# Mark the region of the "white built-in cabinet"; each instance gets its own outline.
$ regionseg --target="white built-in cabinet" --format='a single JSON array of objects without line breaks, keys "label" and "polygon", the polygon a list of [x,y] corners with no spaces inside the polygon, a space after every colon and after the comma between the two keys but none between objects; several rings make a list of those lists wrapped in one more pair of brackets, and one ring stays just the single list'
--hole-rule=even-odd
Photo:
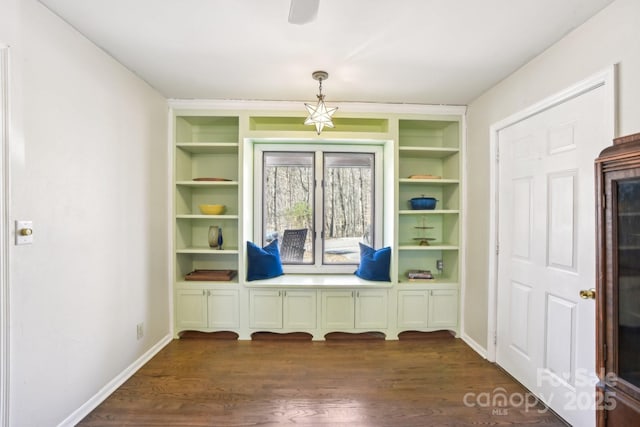
[{"label": "white built-in cabinet", "polygon": [[414,330],[418,331],[442,329],[456,329],[458,322],[458,291],[451,289],[416,289],[398,290],[398,329],[405,330]]},{"label": "white built-in cabinet", "polygon": [[[444,329],[459,331],[459,311],[461,248],[462,141],[462,123],[459,117],[449,120],[431,120],[411,118],[401,118],[398,123],[398,164],[397,173],[398,195],[397,223],[398,231],[397,330],[401,332],[410,330],[425,331]],[[434,210],[411,210],[410,199],[423,196],[436,198],[437,202]],[[413,270],[429,270],[434,276],[434,280],[412,281],[407,276],[407,272]]]},{"label": "white built-in cabinet", "polygon": [[175,293],[176,297],[176,326],[181,330],[197,329],[198,330],[233,330],[239,328],[239,294],[238,290],[232,289],[192,289],[178,288]]},{"label": "white built-in cabinet", "polygon": [[[317,136],[313,128],[304,126],[303,110],[287,113],[279,111],[255,113],[247,102],[247,109],[211,109],[176,107],[172,108],[173,196],[173,283],[175,336],[186,330],[236,332],[241,339],[247,339],[255,332],[306,332],[318,339],[331,332],[383,332],[389,338],[397,338],[402,331],[430,331],[447,329],[458,335],[462,286],[463,146],[464,108],[426,107],[427,113],[345,113],[335,120],[336,127]],[[294,141],[306,143],[316,141],[373,141],[384,146],[384,219],[383,245],[392,247],[391,282],[370,282],[357,280],[351,275],[320,279],[272,281],[266,286],[261,281],[245,282],[246,260],[244,249],[247,240],[252,240],[254,223],[252,200],[253,141]],[[239,273],[230,281],[191,281],[184,279],[189,272],[202,269],[235,270]],[[411,210],[409,199],[421,196],[434,197],[438,200],[435,210]],[[209,247],[207,237],[210,226],[222,227],[224,241],[222,249]],[[436,278],[428,281],[409,281],[406,272],[416,270],[431,270]],[[204,215],[199,210],[200,204],[224,204],[226,209],[220,215]],[[420,245],[420,238],[426,239],[430,245]]]},{"label": "white built-in cabinet", "polygon": [[388,326],[388,301],[387,290],[380,290],[365,289],[361,290],[321,290],[322,300],[322,326],[325,331],[340,331],[361,330],[371,331],[386,330]]},{"label": "white built-in cabinet", "polygon": [[257,330],[278,330],[307,331],[316,329],[317,321],[317,290],[285,289],[249,289],[249,327]]},{"label": "white built-in cabinet", "polygon": [[[193,270],[212,269],[239,270],[239,202],[240,198],[239,171],[239,118],[235,116],[174,115],[173,127],[174,177],[173,199],[174,215],[174,306],[176,333],[186,330],[215,331],[228,330],[236,331],[240,326],[240,293],[237,275],[232,281],[189,281],[184,278]],[[208,231],[211,226],[222,228],[223,248],[210,248],[208,238]],[[199,210],[201,204],[223,204],[226,210],[218,215],[205,215]]]}]

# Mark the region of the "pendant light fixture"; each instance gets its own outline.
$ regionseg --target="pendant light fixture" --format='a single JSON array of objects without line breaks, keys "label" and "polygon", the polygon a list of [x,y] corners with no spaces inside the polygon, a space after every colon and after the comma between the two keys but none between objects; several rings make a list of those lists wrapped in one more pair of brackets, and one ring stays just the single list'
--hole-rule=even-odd
[{"label": "pendant light fixture", "polygon": [[318,136],[325,126],[330,128],[334,128],[334,125],[332,121],[332,116],[338,108],[337,107],[328,109],[327,108],[324,102],[324,96],[322,93],[322,81],[328,79],[328,73],[324,71],[316,71],[312,73],[313,79],[319,81],[319,94],[317,95],[318,101],[316,106],[306,103],[304,103],[309,115],[303,124],[308,125],[315,125]]}]

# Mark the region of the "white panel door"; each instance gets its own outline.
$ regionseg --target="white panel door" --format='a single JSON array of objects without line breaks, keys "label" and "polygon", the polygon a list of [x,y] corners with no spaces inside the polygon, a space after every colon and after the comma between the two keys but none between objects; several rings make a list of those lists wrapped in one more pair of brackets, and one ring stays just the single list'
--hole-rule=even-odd
[{"label": "white panel door", "polygon": [[595,426],[595,301],[579,299],[579,290],[595,287],[595,234],[594,161],[601,149],[610,144],[605,127],[607,114],[604,87],[598,87],[499,131],[499,235],[496,361],[538,397],[573,426]]}]

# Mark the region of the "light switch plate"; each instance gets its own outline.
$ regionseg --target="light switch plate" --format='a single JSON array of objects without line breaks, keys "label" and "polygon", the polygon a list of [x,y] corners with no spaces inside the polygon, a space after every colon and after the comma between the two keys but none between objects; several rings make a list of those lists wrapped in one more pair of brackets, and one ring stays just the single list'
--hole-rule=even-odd
[{"label": "light switch plate", "polygon": [[[15,221],[15,245],[25,245],[33,243],[33,221],[26,221]],[[23,230],[28,230],[27,235],[23,234]]]}]

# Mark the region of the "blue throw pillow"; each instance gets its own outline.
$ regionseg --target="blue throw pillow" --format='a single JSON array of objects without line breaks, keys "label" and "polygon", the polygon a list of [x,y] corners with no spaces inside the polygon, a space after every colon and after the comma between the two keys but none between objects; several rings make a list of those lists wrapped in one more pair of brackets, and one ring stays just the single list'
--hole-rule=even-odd
[{"label": "blue throw pillow", "polygon": [[248,241],[247,242],[248,267],[247,276],[247,281],[266,279],[276,277],[284,274],[283,271],[278,246],[278,240],[276,239],[263,248],[261,248],[253,243]]},{"label": "blue throw pillow", "polygon": [[390,276],[390,270],[391,248],[387,247],[376,250],[359,242],[361,255],[360,265],[354,274],[363,279],[375,281],[391,281]]}]

